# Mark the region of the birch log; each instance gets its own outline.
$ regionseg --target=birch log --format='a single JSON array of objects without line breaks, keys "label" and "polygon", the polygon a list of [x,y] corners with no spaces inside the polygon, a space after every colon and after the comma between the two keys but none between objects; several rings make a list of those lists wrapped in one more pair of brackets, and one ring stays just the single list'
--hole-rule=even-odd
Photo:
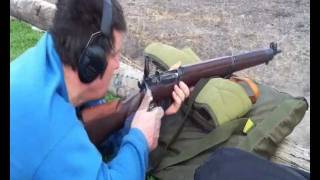
[{"label": "birch log", "polygon": [[56,9],[56,5],[42,0],[10,0],[10,15],[22,20],[23,20],[39,28],[44,30],[48,30],[53,20]]}]

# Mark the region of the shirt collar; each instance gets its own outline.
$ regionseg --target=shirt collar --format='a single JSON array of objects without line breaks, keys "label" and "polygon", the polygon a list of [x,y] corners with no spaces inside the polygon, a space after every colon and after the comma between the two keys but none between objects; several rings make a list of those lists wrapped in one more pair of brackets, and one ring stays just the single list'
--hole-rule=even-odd
[{"label": "shirt collar", "polygon": [[46,45],[47,51],[47,58],[49,62],[53,65],[55,70],[58,71],[59,80],[59,84],[57,89],[57,93],[63,97],[68,103],[69,101],[69,99],[65,82],[64,76],[63,65],[59,55],[58,54],[55,48],[55,45],[52,36],[49,32],[46,32],[45,36],[47,36],[47,41]]}]

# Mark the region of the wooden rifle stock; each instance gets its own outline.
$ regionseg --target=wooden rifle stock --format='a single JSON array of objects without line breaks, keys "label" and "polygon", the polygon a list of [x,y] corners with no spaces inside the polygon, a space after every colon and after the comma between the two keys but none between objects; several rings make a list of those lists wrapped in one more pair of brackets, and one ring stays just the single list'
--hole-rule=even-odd
[{"label": "wooden rifle stock", "polygon": [[144,96],[145,92],[140,92],[133,95],[123,100],[119,100],[113,101],[109,103],[101,104],[96,106],[83,109],[81,113],[82,115],[82,119],[84,123],[85,127],[91,141],[96,145],[100,144],[106,137],[123,126],[125,119],[137,110]]},{"label": "wooden rifle stock", "polygon": [[82,111],[82,118],[87,132],[91,141],[96,145],[100,144],[106,137],[123,126],[125,119],[137,110],[145,93],[146,87],[150,88],[152,93],[154,102],[159,102],[164,99],[170,98],[175,84],[180,81],[184,81],[189,87],[195,85],[201,78],[216,77],[225,77],[237,71],[238,71],[261,64],[266,63],[273,59],[274,55],[282,51],[277,50],[277,45],[274,43],[270,43],[270,48],[258,50],[233,56],[227,56],[208,60],[198,63],[190,65],[182,66],[178,69],[155,74],[150,76],[145,71],[145,76],[142,82],[139,86],[141,90],[140,92],[129,97],[123,100],[120,100],[87,108]]}]

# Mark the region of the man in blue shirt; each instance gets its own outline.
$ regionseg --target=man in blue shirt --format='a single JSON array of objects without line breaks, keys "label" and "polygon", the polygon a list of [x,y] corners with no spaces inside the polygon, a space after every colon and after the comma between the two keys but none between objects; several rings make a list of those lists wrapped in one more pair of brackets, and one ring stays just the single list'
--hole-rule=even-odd
[{"label": "man in blue shirt", "polygon": [[147,92],[138,110],[134,115],[128,131],[119,141],[119,149],[115,157],[108,163],[104,162],[100,153],[89,139],[84,126],[77,116],[76,108],[87,102],[101,98],[105,95],[114,71],[119,68],[120,51],[122,44],[122,37],[126,27],[121,6],[116,0],[60,0],[57,5],[57,9],[53,24],[49,32],[45,33],[36,45],[25,52],[10,65],[10,179],[81,179],[85,180],[96,179],[145,179],[145,174],[148,163],[148,152],[154,150],[157,144],[162,116],[176,113],[185,99],[189,94],[189,88],[181,81],[172,94],[174,101],[172,105],[164,111],[159,107],[155,107],[151,112],[147,110],[152,99],[151,92]]}]

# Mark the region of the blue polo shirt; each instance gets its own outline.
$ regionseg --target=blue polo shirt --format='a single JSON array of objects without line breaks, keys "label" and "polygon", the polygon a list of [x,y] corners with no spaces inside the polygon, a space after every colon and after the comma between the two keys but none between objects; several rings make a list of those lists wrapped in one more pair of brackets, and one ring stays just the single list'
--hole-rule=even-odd
[{"label": "blue polo shirt", "polygon": [[104,179],[145,179],[145,174],[148,162],[148,146],[145,138],[141,131],[137,129],[130,129],[127,135],[122,138],[120,148],[114,159],[108,163],[104,162],[100,153],[90,141],[82,123],[77,117],[75,109],[69,101],[64,80],[62,64],[54,46],[53,40],[50,33],[45,33],[36,45],[28,50],[14,61],[10,65],[10,178],[19,180],[30,179],[75,179],[79,180]]}]

